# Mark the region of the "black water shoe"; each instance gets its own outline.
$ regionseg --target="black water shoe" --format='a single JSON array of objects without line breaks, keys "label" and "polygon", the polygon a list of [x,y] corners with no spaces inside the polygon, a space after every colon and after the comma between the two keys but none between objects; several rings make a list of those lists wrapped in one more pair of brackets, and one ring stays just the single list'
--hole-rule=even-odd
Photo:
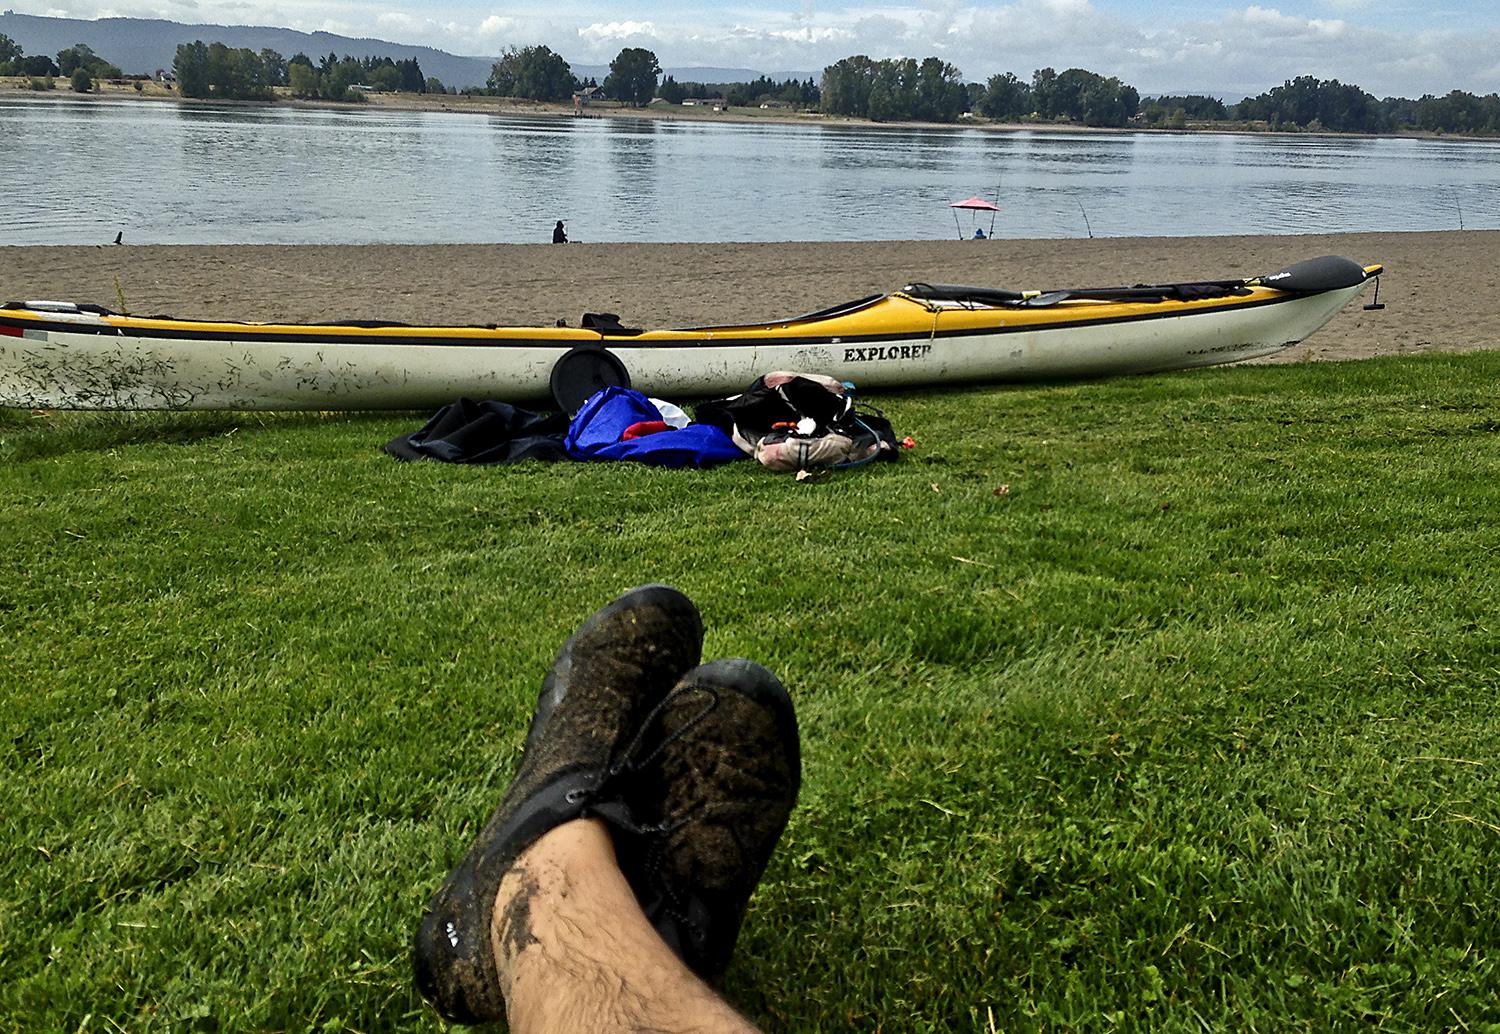
[{"label": "black water shoe", "polygon": [[620,804],[601,809],[611,824],[618,862],[648,919],[671,948],[703,979],[715,984],[727,969],[751,896],[786,825],[800,786],[800,753],[797,724],[790,695],[770,671],[748,660],[719,660],[689,671],[652,715],[633,754],[640,761]]},{"label": "black water shoe", "polygon": [[502,1019],[505,1009],[496,973],[489,932],[499,882],[523,850],[561,823],[609,809],[623,820],[618,802],[632,784],[644,728],[653,727],[672,686],[700,660],[703,629],[697,609],[681,592],[665,586],[648,586],[626,594],[592,615],[564,645],[545,680],[527,737],[520,766],[503,800],[461,863],[450,873],[430,903],[416,936],[414,960],[418,989],[447,1018],[469,1024]]}]

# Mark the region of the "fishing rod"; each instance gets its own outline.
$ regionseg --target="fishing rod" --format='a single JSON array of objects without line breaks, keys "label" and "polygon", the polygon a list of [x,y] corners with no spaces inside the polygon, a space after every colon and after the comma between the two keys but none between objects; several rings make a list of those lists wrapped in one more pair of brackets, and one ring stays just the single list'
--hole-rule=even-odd
[{"label": "fishing rod", "polygon": [[1095,237],[1092,233],[1091,226],[1086,212],[1080,200],[1075,197],[1075,202],[1076,202],[1084,219],[1089,239],[1093,239]]}]

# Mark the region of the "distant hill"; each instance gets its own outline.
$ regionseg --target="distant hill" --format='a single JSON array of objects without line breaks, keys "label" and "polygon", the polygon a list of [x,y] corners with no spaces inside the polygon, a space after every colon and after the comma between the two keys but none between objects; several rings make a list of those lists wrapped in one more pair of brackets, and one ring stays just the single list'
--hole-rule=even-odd
[{"label": "distant hill", "polygon": [[250,26],[195,25],[155,19],[117,18],[86,20],[44,17],[6,12],[0,15],[0,32],[16,41],[27,54],[52,55],[81,42],[128,74],[151,73],[158,69],[171,69],[178,45],[199,40],[222,43],[232,48],[273,49],[288,58],[301,51],[315,60],[332,52],[340,55],[389,57],[396,61],[415,57],[425,76],[439,78],[447,86],[482,86],[490,74],[493,58],[455,56],[433,48],[392,43],[368,38],[352,38],[324,32],[307,33],[281,28]]},{"label": "distant hill", "polygon": [[[488,79],[495,57],[458,56],[430,47],[394,43],[371,38],[353,38],[324,32],[308,33],[276,27],[188,24],[159,19],[115,18],[84,20],[36,16],[5,11],[0,17],[0,33],[16,41],[27,55],[52,55],[81,42],[128,74],[151,74],[157,69],[171,69],[178,45],[198,40],[257,51],[269,48],[288,58],[301,51],[316,60],[330,53],[359,57],[389,57],[395,60],[416,58],[425,76],[436,77],[452,88],[482,87]],[[664,69],[678,80],[714,83],[751,81],[762,73],[749,69],[681,67]],[[593,78],[601,82],[608,73],[608,65],[570,65],[578,79]]]}]

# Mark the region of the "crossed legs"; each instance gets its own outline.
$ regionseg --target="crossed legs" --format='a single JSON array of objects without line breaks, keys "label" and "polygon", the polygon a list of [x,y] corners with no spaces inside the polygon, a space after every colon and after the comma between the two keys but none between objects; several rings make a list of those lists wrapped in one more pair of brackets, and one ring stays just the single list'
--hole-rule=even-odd
[{"label": "crossed legs", "polygon": [[650,1031],[671,1034],[755,1031],[709,987],[727,969],[749,900],[789,817],[800,783],[800,747],[791,698],[774,675],[753,661],[725,660],[699,664],[704,629],[692,601],[668,586],[648,586],[623,595],[591,616],[564,645],[544,680],[519,767],[503,799],[467,853],[435,893],[417,931],[414,958],[417,986],[445,1017],[470,1025],[506,1018],[517,1034]]}]

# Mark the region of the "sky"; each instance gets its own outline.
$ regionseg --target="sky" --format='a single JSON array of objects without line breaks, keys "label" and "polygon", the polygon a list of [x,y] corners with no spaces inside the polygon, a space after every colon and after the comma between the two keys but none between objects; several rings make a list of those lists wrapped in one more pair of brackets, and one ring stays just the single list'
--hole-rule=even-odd
[{"label": "sky", "polygon": [[841,3],[806,0],[760,0],[625,2],[446,0],[391,2],[376,0],[69,0],[39,4],[0,0],[18,13],[77,18],[116,16],[153,17],[193,23],[270,25],[431,46],[461,55],[494,56],[509,46],[545,44],[574,64],[607,65],[624,46],[651,49],[664,67],[704,66],[820,76],[822,68],[846,56],[941,58],[958,67],[966,80],[982,82],[1003,71],[1028,79],[1034,69],[1079,67],[1124,80],[1144,93],[1185,92],[1255,95],[1300,74],[1352,83],[1379,97],[1442,94],[1458,88],[1476,94],[1500,93],[1500,3],[1495,0],[1265,0],[1259,3],[1190,3],[1173,0],[851,0]]}]

